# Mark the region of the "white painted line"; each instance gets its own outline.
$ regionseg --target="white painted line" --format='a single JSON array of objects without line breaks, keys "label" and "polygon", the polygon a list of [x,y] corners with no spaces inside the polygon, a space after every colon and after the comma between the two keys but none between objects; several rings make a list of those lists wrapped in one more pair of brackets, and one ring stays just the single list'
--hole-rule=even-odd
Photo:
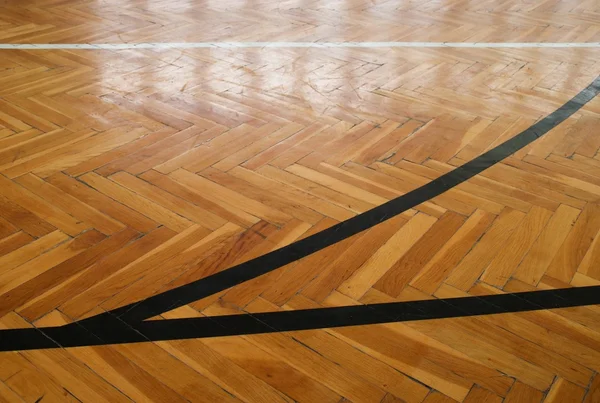
[{"label": "white painted line", "polygon": [[133,49],[182,49],[205,48],[224,48],[228,49],[247,48],[600,48],[600,42],[578,43],[553,43],[535,42],[515,43],[507,42],[501,43],[451,42],[200,42],[194,43],[138,43],[104,44],[0,44],[0,49],[34,50],[41,49],[89,49],[94,50],[103,49],[110,50]]}]

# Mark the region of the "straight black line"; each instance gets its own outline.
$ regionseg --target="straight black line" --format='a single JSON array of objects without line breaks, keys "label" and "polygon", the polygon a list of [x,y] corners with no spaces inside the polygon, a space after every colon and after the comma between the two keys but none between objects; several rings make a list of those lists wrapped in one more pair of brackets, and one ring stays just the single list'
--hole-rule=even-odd
[{"label": "straight black line", "polygon": [[[144,320],[250,280],[303,258],[372,227],[445,192],[490,167],[536,140],[571,116],[600,93],[600,76],[587,87],[558,109],[529,128],[507,141],[458,168],[400,197],[295,243],[215,274],[123,307],[60,327],[0,330],[0,351],[24,349],[66,347],[163,340],[193,337],[209,337],[213,334],[228,335],[298,330],[291,323],[304,323],[305,329],[311,328],[344,326],[395,321],[429,319],[585,305],[598,303],[598,287],[532,292],[525,300],[516,293],[502,299],[493,299],[499,296],[473,297],[451,300],[418,301],[409,303],[387,304],[307,310],[282,313],[249,314],[207,318],[145,322]],[[416,313],[407,309],[417,309]],[[486,301],[497,301],[491,304]]]},{"label": "straight black line", "polygon": [[242,314],[208,317],[146,321],[138,325],[139,333],[115,331],[115,329],[105,329],[101,338],[96,336],[77,324],[57,327],[3,330],[0,340],[0,351],[27,350],[45,348],[79,347],[142,342],[190,339],[270,333],[410,321],[438,319],[521,312],[599,304],[600,300],[600,286],[584,287],[471,297],[374,304],[251,314]]}]

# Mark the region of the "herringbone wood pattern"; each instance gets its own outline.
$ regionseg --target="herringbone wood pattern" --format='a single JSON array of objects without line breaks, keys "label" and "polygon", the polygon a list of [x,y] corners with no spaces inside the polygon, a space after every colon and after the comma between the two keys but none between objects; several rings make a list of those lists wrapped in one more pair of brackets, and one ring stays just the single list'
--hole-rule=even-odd
[{"label": "herringbone wood pattern", "polygon": [[81,0],[26,0],[17,2],[5,0],[0,3],[0,41],[4,43],[91,43],[241,41],[374,41],[491,42],[599,42],[598,14],[600,10],[597,0],[484,0],[480,1],[460,0],[417,1],[413,0],[348,0],[303,2],[295,0],[279,1],[149,0],[105,1]]},{"label": "herringbone wood pattern", "polygon": [[[53,326],[88,317],[193,281],[263,254],[359,214],[422,185],[517,134],[561,105],[600,74],[600,49],[381,49],[268,49],[83,51],[79,50],[0,50],[0,328]],[[248,336],[7,353],[0,353],[0,398],[9,401],[176,401],[437,402],[531,402],[600,401],[600,307],[592,307]],[[600,284],[600,100],[596,99],[543,138],[462,185],[372,229],[252,281],[162,315],[171,318],[451,297]],[[80,1],[38,1],[0,8],[0,37],[3,42],[90,42],[219,40],[345,40],[594,41],[600,36],[597,2],[447,2],[313,3],[309,8],[293,2],[241,6],[234,2],[193,2],[139,1],[126,5]]]}]

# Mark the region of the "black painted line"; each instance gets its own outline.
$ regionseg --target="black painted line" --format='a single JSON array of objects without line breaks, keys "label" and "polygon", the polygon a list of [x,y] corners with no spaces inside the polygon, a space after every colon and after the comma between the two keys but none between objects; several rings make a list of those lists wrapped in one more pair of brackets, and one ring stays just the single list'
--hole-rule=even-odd
[{"label": "black painted line", "polygon": [[[304,239],[249,261],[185,285],[93,317],[60,327],[0,330],[0,351],[22,349],[64,347],[135,342],[173,339],[161,337],[159,333],[170,334],[175,338],[184,338],[185,334],[201,337],[205,334],[218,333],[219,326],[209,330],[197,325],[219,325],[230,332],[221,335],[246,334],[260,330],[283,331],[290,328],[277,321],[271,322],[269,318],[277,318],[276,313],[268,314],[236,315],[237,319],[219,319],[227,317],[193,319],[144,322],[144,320],[242,283],[296,261],[372,227],[445,192],[490,167],[536,140],[571,116],[600,93],[600,76],[587,87],[558,109],[529,128],[507,141],[458,168],[400,197]],[[438,312],[431,311],[424,318],[435,318],[469,316],[476,304],[480,309],[477,314],[486,314],[533,309],[544,309],[569,306],[581,299],[582,305],[599,303],[583,288],[577,288],[572,291],[552,295],[542,291],[531,294],[548,299],[536,304],[528,300],[515,300],[515,307],[505,303],[504,310],[494,305],[490,306],[483,297],[476,299],[465,298],[465,302],[442,300],[443,304],[434,302],[418,301],[420,309],[431,304]],[[296,311],[288,313],[293,320],[305,320],[306,328],[330,327],[366,324],[378,317],[383,321],[419,320],[420,316],[401,311],[396,319],[383,315],[392,308],[380,304],[375,310],[363,311],[358,307],[325,308],[309,314],[304,311]],[[402,310],[415,305],[404,303]],[[597,288],[589,287],[592,291],[597,293]],[[193,331],[189,330],[190,324],[194,324]]]},{"label": "black painted line", "polygon": [[147,321],[139,324],[139,332],[123,332],[112,329],[103,329],[101,339],[77,324],[58,327],[3,330],[0,339],[0,351],[27,350],[31,349],[94,346],[113,344],[190,339],[270,333],[410,321],[438,319],[510,313],[600,304],[600,286],[548,290],[473,297],[427,300],[299,310],[250,314],[242,314],[208,317]]},{"label": "black painted line", "polygon": [[135,323],[209,296],[287,265],[337,243],[374,226],[439,195],[478,174],[531,143],[557,126],[580,109],[600,92],[600,76],[587,87],[558,109],[519,134],[467,163],[415,190],[304,239],[246,262],[201,279],[148,298],[142,301],[119,308],[110,312],[120,317],[127,323]]}]

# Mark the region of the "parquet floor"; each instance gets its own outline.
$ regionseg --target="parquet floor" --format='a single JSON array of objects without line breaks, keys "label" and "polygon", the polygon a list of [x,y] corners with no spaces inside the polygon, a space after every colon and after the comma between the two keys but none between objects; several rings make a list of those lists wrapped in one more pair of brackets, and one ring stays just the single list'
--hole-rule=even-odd
[{"label": "parquet floor", "polygon": [[[0,330],[0,347],[5,329],[56,327],[91,318],[234,267],[357,216],[424,185],[503,143],[555,111],[600,76],[600,48],[360,48],[53,50],[0,50]],[[600,305],[499,314],[293,331],[170,340],[0,352],[0,401],[313,402],[600,402]],[[371,228],[263,275],[192,302],[181,301],[151,321],[513,293],[600,285],[600,97],[596,97],[539,139],[461,184]],[[240,41],[600,42],[600,4],[597,0],[507,1],[282,1],[274,2],[159,0],[151,1],[34,0],[0,3],[0,43],[88,43]]]}]

